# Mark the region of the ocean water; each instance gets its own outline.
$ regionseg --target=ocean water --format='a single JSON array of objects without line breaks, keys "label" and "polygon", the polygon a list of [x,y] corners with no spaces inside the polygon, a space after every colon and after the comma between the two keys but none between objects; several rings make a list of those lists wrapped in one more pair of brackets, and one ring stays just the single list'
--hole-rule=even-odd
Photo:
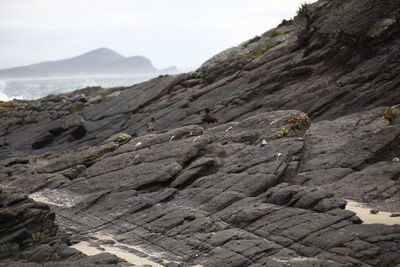
[{"label": "ocean water", "polygon": [[67,77],[53,78],[31,79],[0,80],[0,101],[7,101],[15,99],[19,99],[32,100],[44,97],[53,94],[67,93],[79,89],[96,86],[106,87],[104,88],[123,86],[130,86],[153,78],[157,75],[144,75],[142,76],[108,76],[86,77]]}]

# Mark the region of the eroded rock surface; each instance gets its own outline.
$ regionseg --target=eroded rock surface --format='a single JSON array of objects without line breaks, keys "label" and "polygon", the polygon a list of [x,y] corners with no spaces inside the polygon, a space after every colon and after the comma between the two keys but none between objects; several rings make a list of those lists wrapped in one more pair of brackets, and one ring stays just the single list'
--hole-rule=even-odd
[{"label": "eroded rock surface", "polygon": [[122,264],[121,260],[112,255],[104,253],[92,257],[88,257],[77,250],[69,247],[71,243],[67,235],[57,234],[57,225],[54,224],[55,215],[46,204],[34,201],[23,194],[3,192],[0,188],[0,266],[96,266],[100,265],[105,266],[117,266]]},{"label": "eroded rock surface", "polygon": [[161,76],[153,80],[130,87],[109,89],[91,88],[61,96],[51,96],[35,101],[13,101],[0,105],[0,158],[12,157],[57,150],[66,150],[84,145],[97,145],[116,133],[124,132],[132,136],[146,135],[146,123],[153,117],[159,118],[158,131],[162,132],[183,126],[201,123],[196,112],[206,107],[210,108],[220,122],[240,121],[256,114],[275,110],[294,109],[306,112],[313,120],[332,119],[381,106],[398,104],[397,91],[400,81],[399,74],[400,46],[398,41],[400,15],[400,3],[396,1],[321,0],[312,5],[306,5],[293,20],[284,22],[278,27],[213,57],[194,72],[175,76]]},{"label": "eroded rock surface", "polygon": [[[378,108],[370,111],[351,115],[334,120],[311,123],[302,111],[278,111],[260,114],[242,121],[219,125],[210,131],[198,126],[188,126],[160,134],[152,134],[132,139],[128,142],[116,147],[107,143],[98,147],[87,147],[60,154],[54,153],[2,161],[10,176],[4,178],[2,183],[8,190],[29,192],[46,200],[57,214],[57,222],[63,230],[90,236],[100,236],[100,243],[111,239],[101,240],[101,236],[108,236],[144,257],[160,265],[179,266],[296,266],[391,266],[400,263],[400,225],[365,224],[352,212],[345,209],[347,199],[368,203],[382,210],[399,210],[399,191],[400,163],[392,161],[392,157],[400,154],[397,145],[400,128],[398,123],[388,125],[383,115],[384,108]],[[66,175],[72,169],[81,171],[71,178]],[[283,136],[279,134],[283,128],[288,129]]]},{"label": "eroded rock surface", "polygon": [[[173,76],[163,76],[131,87],[110,89],[88,88],[70,94],[48,97],[35,101],[0,102],[0,186],[10,194],[24,193],[49,205],[62,232],[82,237],[76,247],[94,245],[96,250],[114,253],[136,265],[150,263],[155,266],[395,266],[400,264],[400,225],[366,224],[353,212],[345,209],[348,200],[363,203],[377,211],[400,212],[400,111],[396,91],[399,85],[399,39],[400,1],[337,0],[321,0],[311,5],[304,5],[296,18],[242,44],[216,55],[195,72]],[[64,258],[62,250],[72,250],[56,236],[54,241],[45,241],[39,245],[27,237],[22,238],[16,254],[6,256],[9,265],[36,263],[40,259],[68,264],[128,264],[107,253],[94,256],[96,262],[75,251]],[[45,216],[31,220],[34,226],[52,213],[46,207],[23,198],[22,203],[29,203],[27,212]],[[207,129],[197,112],[207,106],[219,122],[213,129]],[[156,134],[146,134],[146,125],[152,117],[160,118]],[[19,232],[7,226],[3,231],[8,240]],[[18,248],[15,244],[7,241],[5,247]]]}]

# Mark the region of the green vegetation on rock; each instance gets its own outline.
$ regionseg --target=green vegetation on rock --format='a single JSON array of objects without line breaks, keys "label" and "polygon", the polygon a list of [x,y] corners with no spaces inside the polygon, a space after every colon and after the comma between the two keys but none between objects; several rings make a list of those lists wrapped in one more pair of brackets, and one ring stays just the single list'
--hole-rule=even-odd
[{"label": "green vegetation on rock", "polygon": [[0,105],[0,110],[5,109],[11,107],[15,106],[13,105],[15,104],[11,101],[7,101],[5,102],[1,102]]},{"label": "green vegetation on rock", "polygon": [[132,136],[129,135],[124,133],[125,134],[122,134],[116,137],[113,141],[114,142],[120,146],[130,141],[132,137]]},{"label": "green vegetation on rock", "polygon": [[84,105],[83,103],[75,103],[73,104],[72,105],[70,111],[70,113],[76,113],[81,111],[82,109],[83,111]]},{"label": "green vegetation on rock", "polygon": [[254,52],[255,59],[256,58],[257,58],[263,55],[267,52],[272,48],[276,46],[276,43],[268,42],[270,43],[267,43]]},{"label": "green vegetation on rock", "polygon": [[246,46],[252,43],[259,41],[261,38],[261,37],[257,35],[258,36],[256,36],[249,40],[247,42],[245,45]]},{"label": "green vegetation on rock", "polygon": [[310,3],[304,2],[304,4],[303,2],[297,11],[297,15],[299,16],[303,16],[306,15],[306,14],[308,10],[311,5]]},{"label": "green vegetation on rock", "polygon": [[288,135],[289,134],[289,130],[285,127],[283,127],[279,129],[277,133],[277,136],[280,138]]},{"label": "green vegetation on rock", "polygon": [[384,110],[383,116],[385,120],[387,125],[391,125],[393,121],[394,117],[394,114],[391,108],[389,107]]},{"label": "green vegetation on rock", "polygon": [[336,0],[332,0],[334,1],[330,1],[330,8],[331,10],[340,8],[344,3],[342,1]]},{"label": "green vegetation on rock", "polygon": [[287,136],[300,136],[304,135],[304,134],[311,125],[311,122],[309,118],[305,113],[301,113],[299,116],[292,118],[288,120],[288,124],[278,130],[277,135],[279,138]]},{"label": "green vegetation on rock", "polygon": [[270,37],[275,37],[280,35],[281,33],[276,30],[278,29],[273,29],[269,31],[268,34]]}]

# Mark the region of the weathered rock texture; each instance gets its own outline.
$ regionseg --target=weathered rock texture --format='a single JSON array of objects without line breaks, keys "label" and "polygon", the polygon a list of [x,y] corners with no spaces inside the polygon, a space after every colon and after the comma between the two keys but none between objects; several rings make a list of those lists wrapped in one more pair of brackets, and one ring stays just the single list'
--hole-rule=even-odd
[{"label": "weathered rock texture", "polygon": [[36,202],[22,194],[3,192],[0,188],[0,266],[95,266],[101,264],[104,266],[116,266],[121,262],[117,257],[107,254],[101,254],[90,258],[67,245],[71,245],[69,239],[63,235],[56,236],[57,232],[57,227],[54,222],[55,216],[54,212],[51,212],[48,205]]},{"label": "weathered rock texture", "polygon": [[385,0],[377,1],[323,0],[301,9],[299,16],[279,27],[216,56],[208,61],[195,72],[176,76],[164,76],[132,87],[109,90],[93,89],[82,91],[83,95],[75,94],[48,97],[38,101],[14,101],[1,110],[0,144],[1,148],[0,157],[18,156],[32,153],[32,148],[37,152],[64,149],[86,145],[99,144],[113,134],[123,131],[138,136],[145,134],[146,123],[152,117],[160,118],[159,130],[163,131],[197,123],[201,121],[195,113],[207,105],[221,122],[238,121],[258,113],[275,110],[294,109],[304,111],[314,120],[330,119],[380,106],[397,104],[400,66],[400,46],[398,37],[400,33],[400,2]]},{"label": "weathered rock texture", "polygon": [[[366,112],[358,113],[331,121],[323,121],[311,124],[304,113],[296,111],[279,111],[260,114],[245,120],[221,125],[209,132],[198,126],[188,126],[160,134],[153,134],[131,139],[128,143],[119,145],[111,141],[101,146],[82,148],[69,152],[47,154],[3,161],[3,185],[10,189],[39,194],[54,203],[59,225],[73,233],[111,234],[120,242],[144,247],[162,254],[156,259],[161,265],[173,261],[184,266],[199,264],[206,266],[306,266],[312,264],[324,266],[393,266],[400,261],[400,226],[364,225],[353,212],[344,210],[347,197],[376,206],[399,209],[399,191],[400,163],[392,162],[392,157],[399,154],[398,139],[400,128],[397,121],[387,126],[382,107]],[[287,129],[283,137],[279,137],[282,129]]]},{"label": "weathered rock texture", "polygon": [[[164,76],[132,87],[111,89],[89,88],[68,95],[52,96],[36,101],[17,101],[1,104],[0,183],[10,192],[34,193],[51,202],[60,228],[73,233],[130,248],[136,254],[166,266],[190,266],[198,264],[205,266],[395,266],[400,263],[400,225],[365,224],[352,212],[345,209],[347,198],[358,201],[380,210],[400,211],[400,163],[395,159],[400,157],[400,112],[397,97],[400,47],[399,37],[400,3],[395,1],[342,1],[322,0],[312,5],[303,7],[294,21],[285,22],[277,28],[214,57],[195,72],[176,76]],[[208,106],[221,123],[212,130],[206,130],[197,111]],[[146,125],[152,116],[160,119],[156,134],[146,134]],[[111,235],[113,239],[101,239],[101,235]]]}]

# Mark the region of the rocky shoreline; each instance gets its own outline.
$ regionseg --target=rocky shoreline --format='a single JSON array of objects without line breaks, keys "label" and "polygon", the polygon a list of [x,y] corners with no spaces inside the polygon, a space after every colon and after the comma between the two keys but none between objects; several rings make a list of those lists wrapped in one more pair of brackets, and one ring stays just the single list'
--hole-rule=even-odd
[{"label": "rocky shoreline", "polygon": [[[400,4],[392,1],[340,1],[322,0],[310,5],[305,5],[293,21],[285,22],[275,29],[215,56],[195,72],[173,76],[162,76],[147,82],[124,88],[87,88],[69,94],[53,96],[33,101],[0,102],[0,205],[1,242],[0,265],[9,266],[116,266],[146,265],[163,266],[397,266],[400,262],[400,217],[394,217],[392,223],[378,223],[350,210],[356,205],[365,205],[373,218],[382,218],[388,213],[400,211],[400,110],[396,90],[399,84],[399,37]],[[207,129],[197,112],[208,106],[219,122],[213,129]],[[156,133],[146,134],[146,126],[152,116],[160,119]]]},{"label": "rocky shoreline", "polygon": [[[1,162],[4,170],[18,174],[2,181],[2,186],[8,190],[31,193],[33,198],[49,203],[57,216],[57,222],[63,230],[82,236],[106,235],[126,247],[135,246],[149,252],[138,254],[163,266],[234,266],[253,265],[272,266],[298,259],[301,264],[330,264],[334,266],[350,265],[390,266],[399,260],[400,225],[362,224],[354,212],[344,210],[347,198],[379,207],[380,211],[398,209],[398,176],[400,164],[390,158],[396,150],[389,147],[400,133],[398,122],[386,126],[382,107],[371,111],[352,115],[332,121],[323,121],[311,124],[304,113],[296,111],[279,111],[260,114],[242,121],[219,125],[210,131],[198,126],[188,126],[160,134],[152,134],[130,139],[125,144],[118,135],[102,146],[86,147],[67,152],[24,157],[24,162],[18,162],[13,158]],[[288,128],[287,136],[279,137],[278,133],[281,128]]]}]

